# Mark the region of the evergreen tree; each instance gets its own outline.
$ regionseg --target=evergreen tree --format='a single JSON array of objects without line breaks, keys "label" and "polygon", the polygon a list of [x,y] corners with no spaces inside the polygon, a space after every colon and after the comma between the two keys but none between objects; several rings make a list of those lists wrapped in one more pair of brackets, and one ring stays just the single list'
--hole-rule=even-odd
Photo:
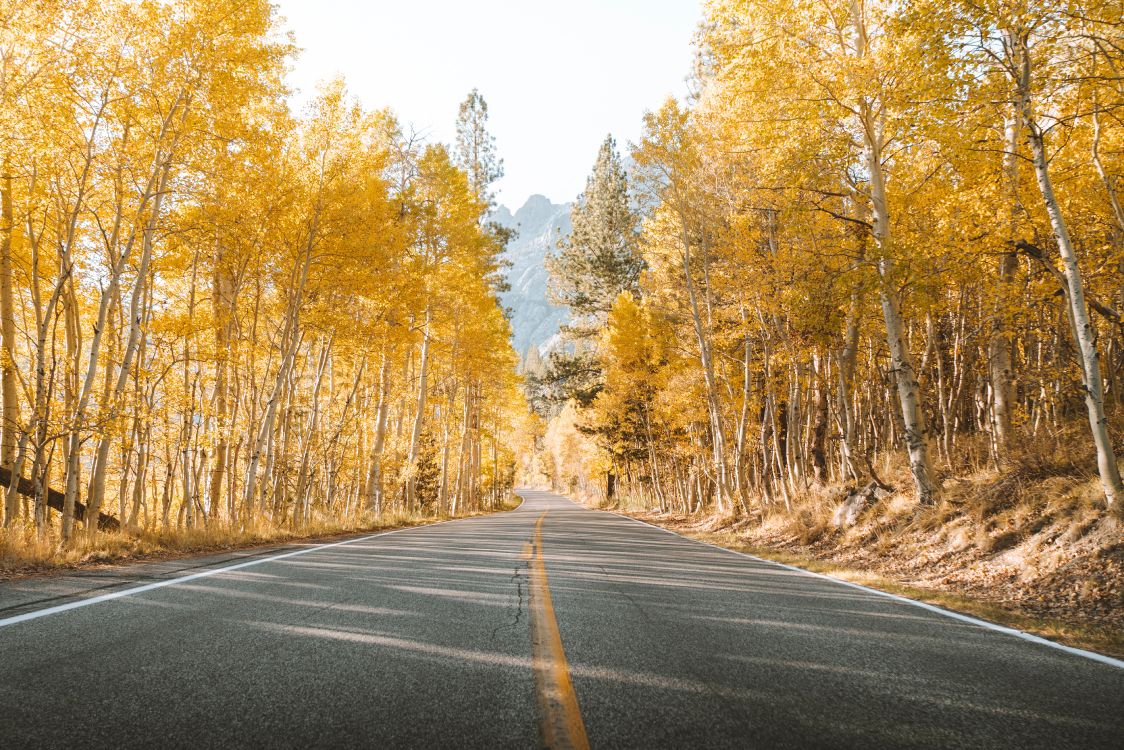
[{"label": "evergreen tree", "polygon": [[585,191],[579,198],[571,212],[572,234],[560,244],[560,253],[547,261],[551,276],[551,294],[556,302],[566,305],[571,311],[572,321],[565,331],[573,339],[587,339],[603,326],[614,300],[623,292],[638,293],[639,274],[643,268],[643,260],[637,248],[638,218],[630,205],[627,175],[611,134],[601,146]]},{"label": "evergreen tree", "polygon": [[460,106],[456,127],[455,163],[468,175],[470,185],[475,192],[490,205],[495,201],[490,187],[504,175],[503,161],[498,156],[494,137],[487,131],[488,105],[477,89],[473,89]]},{"label": "evergreen tree", "polygon": [[441,477],[441,468],[438,462],[439,458],[439,448],[435,436],[427,431],[422,433],[417,461],[416,474],[414,478],[417,505],[426,514],[433,513],[436,508],[439,496]]},{"label": "evergreen tree", "polygon": [[544,374],[546,370],[544,361],[541,356],[538,344],[533,342],[528,346],[522,366],[522,371],[527,376],[540,376]]},{"label": "evergreen tree", "polygon": [[534,412],[545,418],[551,418],[557,411],[554,406],[551,390],[550,374],[546,361],[542,358],[538,344],[532,342],[529,346],[521,365],[521,373],[524,379],[524,392],[527,403]]},{"label": "evergreen tree", "polygon": [[550,294],[553,300],[569,307],[572,321],[562,329],[571,346],[566,350],[551,353],[547,374],[541,378],[544,399],[560,404],[572,399],[584,408],[590,406],[602,388],[603,376],[600,358],[593,341],[605,324],[614,301],[622,293],[639,295],[639,278],[645,264],[638,248],[639,218],[630,204],[628,178],[614,140],[610,134],[602,144],[585,190],[571,210],[572,233],[560,245],[558,254],[546,260],[551,277]]},{"label": "evergreen tree", "polygon": [[[473,89],[460,106],[456,126],[456,142],[454,152],[454,162],[468,177],[469,184],[474,193],[491,209],[495,204],[495,196],[491,188],[504,174],[503,160],[498,157],[494,136],[487,131],[488,105],[477,89]],[[501,251],[514,237],[516,232],[494,221],[482,220],[482,227]],[[510,263],[503,259],[487,278],[490,287],[498,294],[510,290],[503,273]]]}]

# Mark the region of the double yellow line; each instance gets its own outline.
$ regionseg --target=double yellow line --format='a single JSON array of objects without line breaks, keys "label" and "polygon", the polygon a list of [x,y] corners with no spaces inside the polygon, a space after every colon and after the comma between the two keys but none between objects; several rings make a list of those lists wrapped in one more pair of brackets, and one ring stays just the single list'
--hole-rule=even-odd
[{"label": "double yellow line", "polygon": [[529,561],[530,579],[530,603],[533,669],[542,722],[542,733],[545,747],[557,750],[588,750],[589,744],[567,663],[551,597],[543,555],[542,540],[542,526],[548,511],[544,511],[535,524],[533,542],[524,547],[524,557]]}]

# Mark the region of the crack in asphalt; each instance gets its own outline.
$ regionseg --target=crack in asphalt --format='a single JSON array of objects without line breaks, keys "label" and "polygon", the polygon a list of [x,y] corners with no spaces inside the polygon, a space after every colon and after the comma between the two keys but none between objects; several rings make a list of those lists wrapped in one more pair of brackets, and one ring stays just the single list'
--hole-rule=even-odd
[{"label": "crack in asphalt", "polygon": [[517,563],[510,579],[515,583],[517,592],[517,605],[514,618],[512,622],[506,625],[499,625],[494,628],[491,633],[491,638],[492,642],[496,641],[501,630],[510,630],[517,631],[520,624],[525,606],[524,583],[527,565],[523,563]]},{"label": "crack in asphalt", "polygon": [[599,568],[612,588],[632,605],[647,623],[651,624],[655,624],[657,620],[651,616],[649,612],[635,599],[619,581],[614,581],[604,565],[598,564],[595,566]]}]

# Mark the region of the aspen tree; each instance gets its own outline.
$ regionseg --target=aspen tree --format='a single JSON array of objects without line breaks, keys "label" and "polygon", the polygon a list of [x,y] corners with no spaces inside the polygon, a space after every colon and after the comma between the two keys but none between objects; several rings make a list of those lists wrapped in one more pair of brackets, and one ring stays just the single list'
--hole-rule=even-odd
[{"label": "aspen tree", "polygon": [[[1012,141],[1020,130],[1025,136],[1040,197],[1059,255],[1068,319],[1080,354],[1083,394],[1096,453],[1099,476],[1108,507],[1114,507],[1124,488],[1108,428],[1104,399],[1104,385],[1096,334],[1086,298],[1086,287],[1071,229],[1053,184],[1047,140],[1051,119],[1056,123],[1072,117],[1063,107],[1067,79],[1078,65],[1072,56],[1081,46],[1073,40],[1079,35],[1075,19],[1084,18],[1086,24],[1110,26],[1118,20],[1103,13],[1112,14],[1112,3],[1018,4],[1010,6],[1001,3],[967,7],[966,15],[977,26],[974,30],[982,40],[975,50],[1002,72],[1008,81],[1014,115]],[[1051,91],[1055,99],[1044,106],[1051,114],[1042,115],[1036,97],[1043,91]],[[988,42],[997,37],[998,44]]]},{"label": "aspen tree", "polygon": [[1097,453],[1098,469],[1106,500],[1110,507],[1116,505],[1124,489],[1105,415],[1103,382],[1095,333],[1085,299],[1085,291],[1076,251],[1067,223],[1055,194],[1049,169],[1045,138],[1042,125],[1036,116],[1030,90],[1033,72],[1031,33],[1016,27],[1004,32],[1005,45],[1011,58],[1019,94],[1021,118],[1030,146],[1035,174],[1057,243],[1067,287],[1067,296],[1074,335],[1081,353],[1086,407]]},{"label": "aspen tree", "polygon": [[689,113],[681,110],[674,101],[669,101],[659,112],[647,114],[645,138],[633,155],[640,167],[649,171],[649,190],[661,194],[677,226],[682,279],[686,290],[705,387],[715,479],[716,504],[720,513],[732,509],[726,461],[727,442],[723,411],[713,356],[713,344],[708,315],[704,314],[705,300],[696,286],[697,263],[693,258],[697,244],[699,253],[705,253],[709,229],[695,184],[699,155],[690,130]]}]

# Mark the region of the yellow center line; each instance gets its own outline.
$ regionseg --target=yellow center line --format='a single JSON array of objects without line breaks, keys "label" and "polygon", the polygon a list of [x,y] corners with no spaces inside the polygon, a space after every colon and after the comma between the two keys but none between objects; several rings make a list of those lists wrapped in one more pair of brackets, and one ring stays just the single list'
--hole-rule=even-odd
[{"label": "yellow center line", "polygon": [[588,750],[589,744],[570,674],[552,602],[543,555],[542,540],[542,526],[548,510],[536,522],[534,535],[533,554],[529,555],[530,579],[530,603],[533,665],[537,695],[542,719],[542,733],[545,747],[557,750]]}]

